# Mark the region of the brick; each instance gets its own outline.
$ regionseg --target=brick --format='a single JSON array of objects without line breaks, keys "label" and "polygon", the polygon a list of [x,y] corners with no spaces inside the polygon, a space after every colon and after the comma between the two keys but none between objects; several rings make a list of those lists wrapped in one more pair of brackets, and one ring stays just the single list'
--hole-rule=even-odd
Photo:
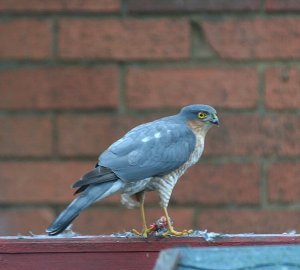
[{"label": "brick", "polygon": [[211,155],[218,155],[216,156],[225,155],[245,155],[249,156],[254,155],[261,155],[268,151],[268,146],[264,140],[261,124],[261,119],[256,115],[225,115],[219,114],[220,122],[219,128],[214,128],[210,130],[206,137],[205,150],[204,154]]},{"label": "brick", "polygon": [[156,12],[154,13],[163,12],[190,12],[213,11],[211,12],[220,11],[248,11],[259,10],[260,6],[260,0],[248,0],[244,1],[234,0],[206,0],[202,1],[192,0],[179,1],[175,0],[138,0],[128,0],[128,11],[131,12],[147,13]]},{"label": "brick", "polygon": [[28,19],[20,19],[16,20],[0,21],[0,59],[26,59],[41,60],[49,58],[51,53],[51,21]]},{"label": "brick", "polygon": [[[91,115],[78,115],[74,116],[70,115],[59,116],[57,124],[59,134],[58,145],[59,151],[61,155],[72,156],[84,155],[87,156],[98,156],[101,152],[105,150],[108,146],[121,137],[130,129],[139,124],[153,120],[150,118],[140,117],[132,118],[134,117],[115,116],[111,117],[107,116]],[[153,115],[152,118],[156,118]]]},{"label": "brick", "polygon": [[[99,68],[68,67],[64,68],[34,68],[0,71],[0,93],[1,97],[0,102],[0,108],[17,110],[20,109],[73,109],[84,108],[88,109],[93,108],[116,108],[118,104],[117,84],[118,78],[118,74],[116,68]],[[20,91],[20,89],[26,89],[26,91]]]},{"label": "brick", "polygon": [[237,69],[231,68],[226,69],[216,68],[191,68],[185,69],[179,68],[177,69],[173,68],[145,69],[131,68],[128,72],[126,80],[127,98],[130,107],[139,109],[148,108],[180,107],[192,103],[208,103],[218,107],[231,108],[252,108],[256,107],[258,95],[256,70],[251,68],[241,68]]},{"label": "brick", "polygon": [[213,48],[222,58],[241,59],[292,59],[300,57],[300,20],[293,18],[280,18],[262,19],[258,18],[256,19],[248,19],[242,20],[230,19],[218,21],[204,21],[202,25],[204,30],[205,35],[209,43]]},{"label": "brick", "polygon": [[96,157],[111,144],[121,136],[121,132],[119,124],[121,121],[114,117],[93,115],[81,115],[75,116],[69,115],[59,116],[57,124],[59,134],[58,147],[60,154],[68,156],[87,155],[93,155]]},{"label": "brick", "polygon": [[0,229],[1,235],[30,235],[30,233],[41,234],[45,233],[45,230],[50,223],[53,219],[53,215],[52,211],[46,208],[10,208],[8,209],[1,209],[0,212],[1,219],[0,220]]},{"label": "brick", "polygon": [[187,20],[151,19],[144,20],[134,19],[119,20],[111,19],[105,19],[101,20],[93,19],[62,19],[59,24],[59,30],[58,45],[60,57],[66,59],[106,59],[125,60],[134,59],[138,60],[147,59],[151,60],[164,59],[184,59],[188,57],[189,53],[189,26]]},{"label": "brick", "polygon": [[288,69],[288,68],[284,69],[273,68],[266,70],[265,89],[265,101],[268,108],[275,109],[300,109],[300,93],[299,88],[300,80],[299,78],[300,74],[300,70],[295,68]]},{"label": "brick", "polygon": [[14,156],[18,157],[25,156],[37,156],[50,155],[52,152],[52,128],[50,118],[46,116],[0,116],[0,155],[5,156]]},{"label": "brick", "polygon": [[94,162],[2,162],[0,165],[0,181],[1,185],[0,194],[0,202],[5,203],[68,203],[74,198],[73,194],[74,190],[70,188],[71,184],[78,180],[83,174],[94,167]]},{"label": "brick", "polygon": [[271,164],[268,168],[267,176],[268,182],[268,197],[271,202],[288,203],[294,203],[300,201],[300,186],[299,188],[300,162],[292,162],[294,163],[288,162],[290,163],[275,163]]},{"label": "brick", "polygon": [[231,163],[227,164],[218,165],[206,164],[199,164],[189,169],[187,173],[177,182],[173,192],[171,201],[175,201],[177,203],[193,203],[216,204],[234,203],[243,204],[255,204],[259,203],[259,187],[260,183],[259,168],[258,164],[246,164]]},{"label": "brick", "polygon": [[300,227],[299,211],[287,211],[279,210],[275,211],[267,210],[254,210],[242,209],[240,210],[210,210],[200,211],[198,219],[199,228],[202,230],[206,229],[210,231],[228,233],[281,233],[293,230],[299,231]]},{"label": "brick", "polygon": [[271,12],[277,12],[294,11],[299,11],[300,9],[300,2],[296,0],[266,0],[265,5],[265,7],[266,11]]},{"label": "brick", "polygon": [[272,155],[285,156],[297,156],[300,152],[300,144],[299,140],[300,132],[300,119],[298,115],[282,114],[274,114],[269,116],[249,115],[220,115],[221,124],[219,128],[215,128],[209,132],[206,141],[206,153],[209,155],[227,155],[256,156]]},{"label": "brick", "polygon": [[[73,230],[82,234],[110,234],[114,233],[119,232],[129,231],[134,228],[140,231],[142,227],[142,223],[139,211],[138,209],[110,208],[103,208],[93,207],[95,208],[90,208],[83,212],[74,222]],[[189,229],[192,228],[193,212],[192,208],[169,208],[169,214],[174,222],[174,225],[177,230]],[[162,208],[146,208],[146,220],[149,225],[155,222],[159,218],[164,215]]]},{"label": "brick", "polygon": [[0,12],[44,12],[51,11],[49,12],[68,11],[72,11],[95,12],[115,12],[120,10],[121,5],[120,0],[100,0],[102,1],[94,0],[84,0],[86,1],[70,0],[66,1],[62,0],[40,1],[42,0],[29,0],[25,1],[21,0],[0,0]]}]

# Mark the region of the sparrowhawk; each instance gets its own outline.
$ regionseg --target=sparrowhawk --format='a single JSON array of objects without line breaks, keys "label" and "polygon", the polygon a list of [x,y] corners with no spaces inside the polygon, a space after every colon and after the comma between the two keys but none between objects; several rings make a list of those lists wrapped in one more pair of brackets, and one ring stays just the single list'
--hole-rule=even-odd
[{"label": "sparrowhawk", "polygon": [[204,141],[207,132],[213,124],[219,124],[216,110],[212,106],[197,104],[183,107],[178,114],[140,125],[134,128],[114,143],[100,155],[96,167],[81,177],[72,187],[78,190],[74,193],[79,195],[73,201],[56,219],[47,229],[48,235],[56,235],[65,230],[68,226],[79,214],[83,210],[95,202],[117,193],[121,193],[122,202],[130,208],[140,205],[143,227],[141,235],[147,237],[149,233],[146,223],[144,209],[144,192],[155,191],[159,192],[160,202],[167,220],[168,229],[165,235],[184,235],[190,231],[185,230],[181,232],[174,231],[167,209],[172,191],[177,181],[189,167],[195,164],[201,156],[204,149]]}]

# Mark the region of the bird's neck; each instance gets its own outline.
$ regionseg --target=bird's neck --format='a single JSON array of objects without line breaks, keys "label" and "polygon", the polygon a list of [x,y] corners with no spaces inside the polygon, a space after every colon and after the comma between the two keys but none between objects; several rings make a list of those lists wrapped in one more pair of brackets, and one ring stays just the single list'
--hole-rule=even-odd
[{"label": "bird's neck", "polygon": [[211,128],[211,124],[207,123],[204,123],[200,121],[194,120],[190,120],[192,121],[188,121],[187,125],[188,125],[197,137],[199,136],[203,137],[204,140],[205,136],[210,128]]}]

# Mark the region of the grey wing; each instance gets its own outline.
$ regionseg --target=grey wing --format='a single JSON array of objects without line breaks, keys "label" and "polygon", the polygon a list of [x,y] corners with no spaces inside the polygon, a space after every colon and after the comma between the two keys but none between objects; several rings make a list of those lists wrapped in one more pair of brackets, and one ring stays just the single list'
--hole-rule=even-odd
[{"label": "grey wing", "polygon": [[196,138],[192,131],[184,124],[170,123],[166,121],[157,121],[139,126],[129,132],[122,138],[110,146],[99,158],[99,165],[109,168],[122,180],[133,181],[144,179],[153,176],[157,176],[166,174],[178,168],[188,160],[195,147]]}]

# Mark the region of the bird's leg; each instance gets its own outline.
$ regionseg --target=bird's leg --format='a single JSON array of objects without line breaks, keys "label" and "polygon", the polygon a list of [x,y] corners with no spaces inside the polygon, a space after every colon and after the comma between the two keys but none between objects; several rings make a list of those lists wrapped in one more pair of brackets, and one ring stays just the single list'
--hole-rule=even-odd
[{"label": "bird's leg", "polygon": [[163,208],[167,221],[167,224],[168,228],[167,232],[163,233],[163,235],[161,236],[165,237],[174,235],[175,236],[182,236],[192,233],[193,230],[184,230],[181,232],[176,231],[173,227],[166,207]]},{"label": "bird's leg", "polygon": [[145,199],[144,192],[142,192],[137,194],[136,195],[137,199],[140,203],[140,212],[142,220],[143,226],[142,232],[138,232],[137,230],[133,229],[132,228],[132,232],[136,234],[145,237],[143,238],[147,238],[148,236],[151,232],[152,231],[151,228],[147,228],[146,217],[145,219],[144,202]]}]

